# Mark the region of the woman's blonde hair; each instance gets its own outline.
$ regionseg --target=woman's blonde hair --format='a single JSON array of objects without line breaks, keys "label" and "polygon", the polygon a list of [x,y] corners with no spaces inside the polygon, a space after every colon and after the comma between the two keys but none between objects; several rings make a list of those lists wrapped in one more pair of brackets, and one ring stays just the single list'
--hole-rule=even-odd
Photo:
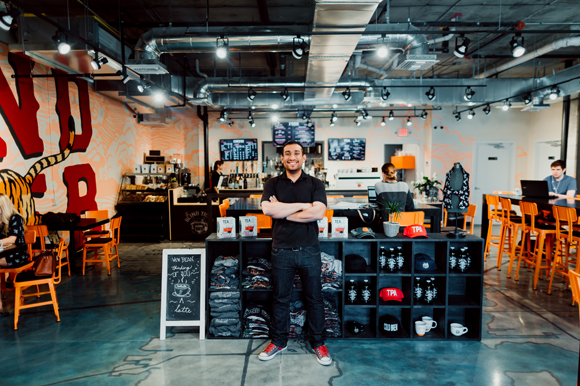
[{"label": "woman's blonde hair", "polygon": [[396,182],[397,176],[397,172],[395,166],[391,163],[385,163],[382,167],[382,171],[385,175],[388,181],[389,180],[395,180]]},{"label": "woman's blonde hair", "polygon": [[[0,193],[0,207],[1,213],[0,218],[2,225],[3,230],[6,235],[9,229],[9,224],[10,218],[15,214],[22,216],[17,210],[13,203],[7,195]],[[24,230],[26,231],[26,227],[23,221]]]}]

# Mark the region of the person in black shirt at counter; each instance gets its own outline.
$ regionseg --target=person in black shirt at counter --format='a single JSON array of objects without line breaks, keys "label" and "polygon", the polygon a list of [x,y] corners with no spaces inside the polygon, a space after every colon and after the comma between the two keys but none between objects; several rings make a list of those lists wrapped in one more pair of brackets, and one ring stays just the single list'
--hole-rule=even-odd
[{"label": "person in black shirt at counter", "polygon": [[222,176],[221,172],[223,169],[224,161],[220,160],[215,160],[214,165],[213,171],[211,177],[211,184],[210,188],[218,188],[218,185],[221,174]]},{"label": "person in black shirt at counter", "polygon": [[552,175],[545,178],[544,181],[548,182],[549,191],[550,197],[557,198],[575,198],[577,193],[577,182],[575,178],[565,175],[566,169],[566,164],[564,160],[556,160],[551,165]]},{"label": "person in black shirt at counter", "polygon": [[282,160],[285,170],[282,174],[266,182],[261,200],[262,212],[272,218],[272,250],[271,254],[274,292],[273,296],[271,328],[272,334],[271,344],[259,354],[259,359],[265,361],[273,359],[278,353],[286,349],[289,337],[290,319],[290,304],[294,279],[297,271],[300,276],[307,305],[308,325],[308,339],[319,363],[323,365],[330,365],[332,360],[324,343],[325,319],[321,280],[321,253],[319,244],[317,221],[325,216],[327,202],[324,183],[302,171],[302,166],[306,159],[302,145],[294,140],[284,144]]}]

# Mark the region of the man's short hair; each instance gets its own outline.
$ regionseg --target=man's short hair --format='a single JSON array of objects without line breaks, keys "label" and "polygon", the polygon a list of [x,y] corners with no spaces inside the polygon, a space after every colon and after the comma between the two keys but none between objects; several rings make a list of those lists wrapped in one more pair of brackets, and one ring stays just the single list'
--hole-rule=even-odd
[{"label": "man's short hair", "polygon": [[551,168],[560,167],[563,169],[567,168],[566,167],[566,162],[563,160],[556,160],[551,164]]},{"label": "man's short hair", "polygon": [[290,145],[296,145],[300,146],[302,154],[304,155],[305,154],[303,145],[300,143],[296,141],[289,141],[285,143],[283,147],[283,155],[284,153],[285,146],[286,147]]}]

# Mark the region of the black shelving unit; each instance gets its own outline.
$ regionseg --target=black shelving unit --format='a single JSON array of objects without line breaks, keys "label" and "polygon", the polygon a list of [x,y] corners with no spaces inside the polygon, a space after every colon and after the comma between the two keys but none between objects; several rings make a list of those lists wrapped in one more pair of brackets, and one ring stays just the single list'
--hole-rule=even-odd
[{"label": "black shelving unit", "polygon": [[[377,233],[377,239],[320,239],[321,250],[343,261],[343,273],[340,291],[327,291],[335,295],[338,310],[341,320],[341,338],[354,339],[450,340],[481,340],[483,295],[483,262],[484,240],[469,234],[464,239],[458,240],[449,239],[443,234],[429,234],[429,239],[410,239],[401,235],[391,239]],[[270,260],[271,238],[218,239],[215,233],[206,238],[207,282],[209,287],[209,273],[216,257],[223,255],[234,255],[240,258],[240,283],[242,282],[241,271],[250,258],[261,257]],[[402,247],[405,258],[405,263],[402,270],[392,273],[379,268],[379,255],[380,247],[391,248]],[[413,299],[413,284],[418,276],[422,279],[435,278],[438,290],[438,298],[430,304]],[[366,304],[359,302],[348,305],[344,289],[352,278],[360,288],[365,279],[369,281],[372,292],[370,303]],[[451,246],[458,250],[463,247],[468,247],[472,262],[471,268],[463,273],[449,270],[448,253]],[[240,285],[242,308],[240,318],[249,301],[267,303],[272,301],[272,290],[244,289]],[[380,317],[387,314],[395,316],[400,322],[403,331],[396,337],[386,337],[381,333],[378,325]],[[415,271],[414,257],[415,253],[425,253],[436,261],[438,271],[425,273]],[[366,272],[346,272],[345,256],[349,254],[357,254],[365,258],[367,265]],[[422,337],[418,336],[414,330],[415,321],[420,320],[424,316],[431,316],[438,325]],[[400,289],[404,296],[403,301],[385,301],[379,297],[380,289],[394,287]],[[346,330],[345,323],[353,319],[365,326],[364,333],[353,334]],[[450,323],[459,323],[468,328],[468,332],[458,338],[450,332]],[[302,295],[301,290],[294,290],[294,297],[299,300]],[[207,333],[209,339],[216,338]]]}]

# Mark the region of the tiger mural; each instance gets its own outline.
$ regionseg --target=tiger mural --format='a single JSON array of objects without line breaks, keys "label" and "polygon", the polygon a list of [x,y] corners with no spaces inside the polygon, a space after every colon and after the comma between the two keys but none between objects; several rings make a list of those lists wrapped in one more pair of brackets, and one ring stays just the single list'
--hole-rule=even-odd
[{"label": "tiger mural", "polygon": [[44,170],[49,167],[64,161],[70,154],[74,144],[75,136],[74,118],[70,116],[68,121],[69,133],[69,140],[64,150],[57,154],[45,157],[34,163],[30,168],[24,177],[12,170],[6,169],[0,170],[0,192],[8,195],[16,208],[22,215],[27,225],[34,225],[39,223],[39,219],[35,213],[35,204],[32,195],[31,188],[36,177]]}]

